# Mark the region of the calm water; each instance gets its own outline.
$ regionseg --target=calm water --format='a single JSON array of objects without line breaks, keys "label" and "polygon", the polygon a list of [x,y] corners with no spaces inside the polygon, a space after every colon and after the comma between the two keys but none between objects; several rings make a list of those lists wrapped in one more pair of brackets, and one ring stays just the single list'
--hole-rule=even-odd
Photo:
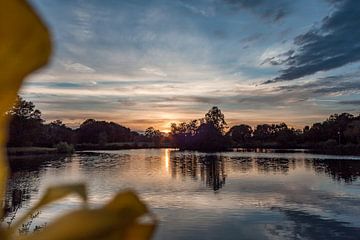
[{"label": "calm water", "polygon": [[[160,222],[154,239],[332,239],[360,239],[360,158],[341,157],[300,153],[250,153],[230,152],[215,154],[207,154],[192,152],[183,152],[167,149],[144,150],[102,151],[87,153],[78,153],[70,157],[50,161],[31,170],[17,170],[10,178],[7,197],[8,211],[5,223],[10,222],[35,202],[47,186],[66,182],[81,181],[88,183],[91,203],[95,206],[105,202],[117,191],[128,188],[135,189],[156,214]],[[33,220],[31,227],[48,223],[55,217],[81,204],[76,197],[70,197],[45,209]]]}]

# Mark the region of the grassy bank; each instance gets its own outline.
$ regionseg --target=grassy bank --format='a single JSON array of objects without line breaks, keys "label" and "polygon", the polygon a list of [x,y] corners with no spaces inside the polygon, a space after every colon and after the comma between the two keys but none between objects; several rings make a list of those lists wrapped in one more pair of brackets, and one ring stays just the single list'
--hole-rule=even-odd
[{"label": "grassy bank", "polygon": [[57,154],[57,149],[55,148],[35,147],[10,147],[12,148],[7,148],[7,154],[10,156],[20,156],[39,155]]},{"label": "grassy bank", "polygon": [[136,149],[157,148],[168,148],[172,147],[171,144],[163,144],[165,143],[156,144],[152,142],[120,142],[122,143],[118,143],[98,144],[92,144],[88,143],[84,144],[78,144],[74,147],[77,151],[88,150],[117,150],[132,149]]}]

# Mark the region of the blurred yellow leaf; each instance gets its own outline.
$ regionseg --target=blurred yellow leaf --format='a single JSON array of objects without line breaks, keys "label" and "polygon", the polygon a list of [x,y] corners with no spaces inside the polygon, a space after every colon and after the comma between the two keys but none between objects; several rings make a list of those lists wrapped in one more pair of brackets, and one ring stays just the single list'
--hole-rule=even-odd
[{"label": "blurred yellow leaf", "polygon": [[51,52],[51,43],[48,31],[36,14],[32,10],[25,0],[0,0],[0,86],[0,176],[0,201],[3,197],[7,176],[7,165],[5,151],[8,121],[4,114],[12,105],[15,99],[24,77],[33,71],[46,64]]},{"label": "blurred yellow leaf", "polygon": [[66,185],[54,186],[47,189],[45,193],[37,204],[34,206],[12,226],[10,227],[8,231],[10,234],[15,232],[26,220],[28,218],[37,211],[41,208],[42,208],[51,203],[61,199],[71,194],[77,194],[85,203],[87,200],[87,195],[86,188],[84,184],[68,184]]},{"label": "blurred yellow leaf", "polygon": [[[153,224],[135,224],[129,227],[124,238],[124,239],[128,240],[132,240],[136,239],[140,240],[143,239],[143,240],[147,239],[151,239],[156,227],[156,223],[151,223]],[[117,239],[119,238],[115,238],[113,239]]]},{"label": "blurred yellow leaf", "polygon": [[68,185],[64,185],[49,187],[39,202],[34,207],[35,211],[42,207],[43,207],[48,204],[63,198],[71,194],[77,194],[78,196],[82,198],[82,200],[87,201],[87,193],[86,188],[84,184],[66,184]]},{"label": "blurred yellow leaf", "polygon": [[104,209],[107,210],[120,214],[129,210],[130,210],[131,214],[133,214],[132,218],[136,218],[146,213],[148,213],[148,210],[145,204],[143,204],[137,196],[136,194],[131,191],[123,191],[125,192],[118,193],[109,203],[104,206]]},{"label": "blurred yellow leaf", "polygon": [[[150,214],[147,208],[134,193],[129,191],[117,194],[105,207],[94,209],[81,209],[68,214],[54,221],[42,231],[23,236],[14,236],[15,230],[33,213],[43,207],[72,193],[77,193],[86,203],[87,197],[85,186],[81,184],[74,184],[49,188],[41,200],[13,225],[8,229],[0,228],[0,239],[8,240],[13,239],[36,240],[99,240],[122,239],[126,240],[135,239],[141,240],[150,239],[154,231],[156,224],[154,217]],[[0,206],[2,206],[7,177],[7,164],[5,151],[8,120],[4,113],[11,107],[23,80],[28,74],[46,64],[51,52],[51,43],[49,34],[47,29],[25,0],[0,0],[0,117]],[[142,223],[140,218],[150,215],[150,222]]]},{"label": "blurred yellow leaf", "polygon": [[84,209],[72,212],[58,219],[53,223],[47,226],[45,230],[20,238],[26,240],[78,240],[82,239],[93,240],[100,240],[121,239],[125,240],[136,239],[149,239],[152,235],[155,228],[155,220],[151,219],[152,222],[144,224],[139,223],[139,217],[147,213],[147,210],[144,204],[142,204],[135,194],[131,192],[125,192],[117,195],[116,197],[103,207],[98,209]]}]

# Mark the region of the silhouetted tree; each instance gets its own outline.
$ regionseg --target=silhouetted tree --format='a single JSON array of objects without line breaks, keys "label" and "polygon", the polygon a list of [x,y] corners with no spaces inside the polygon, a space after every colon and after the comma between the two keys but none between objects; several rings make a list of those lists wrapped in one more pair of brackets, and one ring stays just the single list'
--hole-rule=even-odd
[{"label": "silhouetted tree", "polygon": [[344,144],[351,139],[346,139],[344,133],[345,131],[352,122],[359,119],[359,117],[355,117],[351,114],[347,113],[343,113],[341,114],[337,114],[331,115],[328,119],[321,123],[315,123],[308,131],[304,132],[304,140],[307,142],[324,142],[328,140],[332,139],[338,142],[338,144]]},{"label": "silhouetted tree", "polygon": [[346,140],[350,141],[352,143],[360,143],[360,120],[354,120],[348,124],[344,132],[344,136]]},{"label": "silhouetted tree", "polygon": [[303,131],[288,127],[285,123],[273,124],[260,124],[253,130],[249,125],[241,124],[233,127],[225,134],[227,126],[224,115],[218,107],[214,106],[207,112],[203,118],[171,125],[171,134],[165,137],[160,131],[151,127],[146,130],[144,135],[113,122],[99,121],[92,119],[88,119],[81,124],[79,128],[74,130],[68,127],[59,119],[45,125],[40,112],[31,101],[27,101],[18,96],[17,100],[13,107],[5,114],[11,117],[8,147],[39,146],[51,147],[61,143],[81,144],[85,143],[104,145],[110,143],[134,141],[139,142],[151,141],[160,147],[160,142],[167,141],[167,145],[171,139],[173,145],[181,149],[188,149],[206,151],[221,151],[233,146],[258,147],[272,147],[276,148],[289,147],[302,147],[332,153],[346,153],[356,154],[360,153],[360,117],[348,113],[334,114],[324,121],[304,127]]},{"label": "silhouetted tree", "polygon": [[257,125],[253,133],[253,139],[258,142],[256,144],[261,146],[282,147],[292,147],[296,145],[302,132],[301,130],[297,130],[293,128],[289,128],[284,122],[279,124],[265,124]]},{"label": "silhouetted tree", "polygon": [[146,129],[145,134],[146,138],[147,138],[154,143],[156,144],[154,145],[159,145],[162,137],[163,137],[163,136],[160,130],[156,130],[155,128],[151,127],[150,127]]},{"label": "silhouetted tree", "polygon": [[301,130],[297,130],[293,128],[288,128],[288,127],[285,123],[281,123],[279,124],[274,126],[275,128],[275,139],[279,146],[282,147],[291,147],[295,146],[298,138],[301,134]]},{"label": "silhouetted tree", "polygon": [[239,125],[233,126],[227,133],[228,136],[234,141],[238,144],[245,144],[249,141],[251,140],[252,135],[253,131],[250,125],[241,124]]},{"label": "silhouetted tree", "polygon": [[60,120],[55,120],[48,124],[43,125],[42,138],[40,139],[42,147],[43,146],[52,147],[61,142],[72,143],[74,143],[74,133],[72,129],[68,127]]},{"label": "silhouetted tree", "polygon": [[223,135],[221,131],[212,124],[210,123],[202,123],[197,130],[196,134],[192,137],[191,145],[190,149],[193,149],[208,152],[219,151],[226,150],[229,146],[229,142],[227,141],[227,137]]},{"label": "silhouetted tree", "polygon": [[274,131],[273,126],[272,126],[268,124],[260,124],[262,125],[257,125],[253,133],[254,139],[262,142],[269,141],[274,133]]},{"label": "silhouetted tree", "polygon": [[29,146],[38,145],[41,138],[42,126],[43,119],[41,118],[41,114],[40,110],[36,109],[34,104],[30,101],[27,101],[18,96],[14,106],[5,114],[11,117],[10,128],[10,136],[8,142],[8,146],[14,147],[25,146]]},{"label": "silhouetted tree", "polygon": [[226,123],[224,115],[218,107],[214,106],[207,112],[204,119],[206,124],[211,124],[218,130],[222,133],[224,133],[226,128],[227,128],[227,123]]},{"label": "silhouetted tree", "polygon": [[113,122],[99,121],[92,119],[86,119],[80,126],[76,131],[77,135],[77,143],[87,143],[100,144],[120,142],[127,142],[131,140],[132,136],[130,132],[130,129]]},{"label": "silhouetted tree", "polygon": [[218,151],[223,150],[230,146],[228,140],[227,142],[227,137],[223,134],[226,127],[226,123],[225,118],[220,109],[214,107],[206,114],[204,119],[197,120],[193,120],[187,123],[183,122],[184,123],[177,124],[173,123],[171,126],[171,135],[175,142],[175,145],[181,149],[197,150],[206,151]]}]

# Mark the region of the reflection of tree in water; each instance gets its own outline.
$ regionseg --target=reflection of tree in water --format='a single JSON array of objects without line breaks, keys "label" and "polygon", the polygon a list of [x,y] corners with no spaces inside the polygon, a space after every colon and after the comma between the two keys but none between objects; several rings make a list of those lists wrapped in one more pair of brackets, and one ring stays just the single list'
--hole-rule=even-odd
[{"label": "reflection of tree in water", "polygon": [[1,221],[6,221],[6,223],[10,225],[15,218],[18,211],[21,208],[29,202],[31,197],[39,191],[39,185],[40,177],[39,179],[40,171],[38,170],[36,171],[19,171],[14,173],[13,172],[8,181],[6,194],[5,198],[4,209],[4,217]]},{"label": "reflection of tree in water", "polygon": [[333,179],[337,181],[345,181],[346,183],[350,183],[356,180],[360,175],[360,161],[356,160],[343,160],[329,159],[325,160],[321,159],[307,159],[303,160],[301,159],[271,158],[262,158],[240,157],[230,157],[225,161],[231,161],[231,167],[241,172],[245,173],[255,169],[260,173],[271,174],[287,174],[289,170],[293,170],[300,166],[304,167],[308,171],[315,171],[316,173],[325,174],[329,176]]},{"label": "reflection of tree in water", "polygon": [[67,160],[71,161],[70,160],[66,155],[62,155],[44,154],[45,155],[23,156],[13,156],[9,158],[9,164],[12,172],[24,171],[37,171],[49,165],[53,167],[60,168],[58,167],[64,166]]},{"label": "reflection of tree in water", "polygon": [[171,172],[173,179],[180,175],[182,178],[189,177],[195,180],[198,180],[198,178],[208,186],[216,191],[222,187],[225,183],[226,174],[225,173],[225,162],[232,163],[228,167],[241,172],[244,173],[254,170],[260,173],[267,174],[287,174],[298,167],[302,167],[309,171],[313,171],[330,176],[334,180],[349,183],[356,180],[360,175],[360,161],[352,160],[339,160],[333,159],[329,160],[305,159],[269,158],[259,158],[232,156],[233,157],[213,155],[200,155],[185,153],[186,154],[173,155],[171,158]]},{"label": "reflection of tree in water", "polygon": [[295,167],[295,161],[290,161],[289,159],[279,158],[258,158],[255,160],[256,166],[259,172],[272,173],[276,174],[277,173],[285,174],[289,172],[289,168],[294,169]]},{"label": "reflection of tree in water", "polygon": [[175,156],[171,158],[171,173],[173,178],[175,178],[179,175],[183,178],[190,177],[195,180],[198,180],[199,176],[201,181],[205,183],[207,187],[211,188],[215,191],[223,187],[225,183],[226,176],[225,171],[225,166],[224,162],[220,156],[210,155],[198,156],[194,154],[183,154],[185,155]]},{"label": "reflection of tree in water", "polygon": [[144,158],[144,160],[146,168],[147,169],[151,170],[156,169],[160,169],[161,167],[161,157],[159,156],[148,156]]},{"label": "reflection of tree in water", "polygon": [[12,158],[10,158],[10,162],[11,174],[8,180],[4,204],[4,218],[0,221],[5,222],[10,225],[15,218],[19,209],[28,204],[32,196],[38,193],[39,189],[40,179],[40,175],[44,168],[49,166],[58,168],[65,165],[67,157],[63,155],[45,155],[43,156],[23,156]]},{"label": "reflection of tree in water", "polygon": [[296,168],[297,162],[295,159],[277,158],[263,158],[243,157],[232,157],[227,159],[227,161],[231,161],[231,167],[243,173],[247,173],[254,170],[260,173],[265,174],[288,174],[289,170],[293,170]]},{"label": "reflection of tree in water", "polygon": [[313,162],[314,170],[319,173],[325,173],[330,176],[335,180],[340,181],[345,181],[346,183],[350,183],[356,180],[360,175],[360,161],[356,160],[314,160]]},{"label": "reflection of tree in water", "polygon": [[123,170],[128,169],[131,157],[129,154],[114,154],[110,153],[90,152],[84,152],[82,153],[78,153],[77,156],[79,160],[80,168],[81,170],[85,170],[91,172],[100,172],[104,170],[107,170],[118,171],[119,168]]},{"label": "reflection of tree in water", "polygon": [[271,234],[271,238],[275,237],[285,239],[317,239],[321,240],[344,239],[350,240],[354,239],[359,239],[359,233],[360,229],[355,227],[350,226],[343,222],[341,222],[331,219],[325,219],[320,216],[297,210],[293,210],[278,208],[273,208],[272,210],[281,212],[285,215],[288,220],[288,224],[274,225],[268,224],[266,227],[267,233]]},{"label": "reflection of tree in water", "polygon": [[236,169],[236,170],[241,172],[242,173],[246,173],[250,171],[254,168],[254,166],[253,162],[254,162],[253,158],[249,157],[233,157],[229,158],[226,158],[226,161],[231,161],[232,165],[232,168]]}]

